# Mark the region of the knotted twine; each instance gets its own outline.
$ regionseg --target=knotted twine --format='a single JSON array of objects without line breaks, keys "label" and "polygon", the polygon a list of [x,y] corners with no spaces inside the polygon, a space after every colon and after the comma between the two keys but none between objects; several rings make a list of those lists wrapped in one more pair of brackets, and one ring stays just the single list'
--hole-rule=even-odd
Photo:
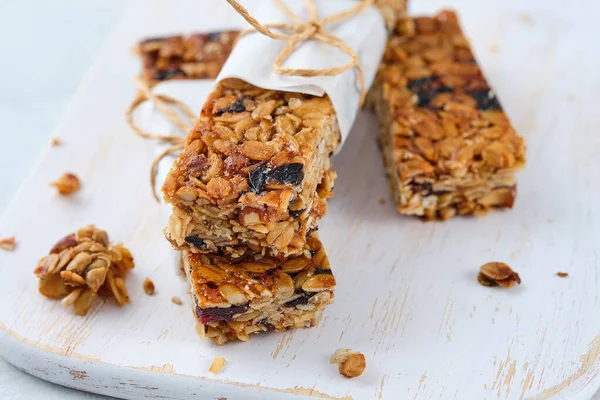
[{"label": "knotted twine", "polygon": [[[274,72],[283,75],[304,77],[327,76],[336,76],[352,68],[356,68],[361,87],[359,107],[363,105],[366,95],[366,88],[363,69],[356,52],[339,38],[323,29],[323,25],[339,22],[357,15],[373,4],[374,0],[364,0],[347,10],[319,20],[315,0],[306,0],[306,5],[309,12],[309,21],[303,21],[297,16],[280,0],[272,0],[286,15],[293,22],[289,23],[262,24],[249,14],[247,10],[235,0],[226,0],[254,29],[241,32],[236,41],[248,34],[257,32],[276,40],[283,40],[288,42],[273,62]],[[187,140],[184,136],[150,133],[140,128],[133,122],[133,114],[136,108],[148,100],[185,134],[189,133],[197,116],[184,103],[170,96],[153,93],[148,82],[136,77],[134,80],[139,90],[138,96],[134,100],[126,112],[126,122],[137,135],[145,139],[157,140],[171,145],[156,157],[151,165],[150,180],[153,197],[160,202],[156,189],[156,179],[159,162],[168,155],[174,154],[183,149]],[[300,43],[309,40],[314,40],[337,48],[345,53],[350,57],[350,61],[344,65],[330,68],[318,69],[288,68],[282,65],[296,49]],[[273,32],[272,28],[284,33]],[[187,117],[182,119],[181,114]]]}]

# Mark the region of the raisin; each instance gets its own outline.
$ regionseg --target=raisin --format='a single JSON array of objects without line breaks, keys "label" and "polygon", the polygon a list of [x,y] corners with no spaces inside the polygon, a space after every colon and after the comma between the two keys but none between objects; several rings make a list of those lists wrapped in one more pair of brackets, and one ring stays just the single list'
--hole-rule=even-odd
[{"label": "raisin", "polygon": [[303,209],[299,210],[288,210],[288,213],[291,217],[296,218],[302,214],[305,210],[306,209]]},{"label": "raisin", "polygon": [[413,92],[417,92],[421,90],[423,88],[428,86],[439,79],[437,75],[432,75],[427,77],[411,80],[407,83],[407,85],[408,89]]},{"label": "raisin", "polygon": [[241,305],[239,306],[232,306],[228,308],[209,308],[203,309],[197,306],[196,309],[196,313],[202,324],[206,324],[210,322],[217,321],[221,321],[232,322],[234,314],[242,314],[248,310],[248,305]]},{"label": "raisin", "polygon": [[255,323],[258,325],[260,325],[265,326],[268,331],[272,331],[275,330],[275,326],[269,323],[266,318],[261,320]]},{"label": "raisin", "polygon": [[332,273],[330,269],[324,269],[316,268],[313,273],[313,275],[326,274],[332,275]]},{"label": "raisin", "polygon": [[420,193],[425,196],[426,196],[432,193],[432,184],[429,182],[418,183],[413,181],[410,185],[411,189],[414,193]]},{"label": "raisin", "polygon": [[418,101],[417,103],[418,107],[427,107],[431,101],[439,94],[444,93],[449,93],[453,92],[453,88],[442,84],[442,83],[437,75],[430,75],[432,76],[409,81],[407,85],[408,89],[412,92],[417,95]]},{"label": "raisin", "polygon": [[308,292],[303,292],[299,297],[286,303],[284,303],[285,306],[290,307],[294,307],[298,305],[302,305],[307,304],[309,300],[312,296],[312,294]]},{"label": "raisin", "polygon": [[453,92],[453,88],[446,86],[441,86],[441,87],[434,89],[425,92],[417,93],[418,100],[417,105],[420,107],[427,107],[432,100],[439,94],[444,93],[449,93]]},{"label": "raisin", "polygon": [[220,41],[221,39],[222,33],[220,32],[211,32],[206,34],[208,40],[211,41]]},{"label": "raisin", "polygon": [[245,105],[243,103],[243,99],[244,101],[245,97],[240,97],[233,103],[226,108],[221,109],[216,111],[215,115],[219,116],[223,114],[224,113],[234,113],[246,111]]},{"label": "raisin", "polygon": [[304,177],[303,168],[303,163],[291,163],[275,168],[269,172],[268,177],[269,178],[285,184],[299,185],[302,181]]},{"label": "raisin", "polygon": [[257,193],[263,193],[265,185],[268,178],[269,169],[266,165],[262,164],[257,167],[250,172],[248,176],[248,180],[251,191]]},{"label": "raisin", "polygon": [[475,90],[467,91],[467,94],[477,101],[477,105],[479,110],[501,110],[502,108],[494,92],[490,89],[482,89],[480,90]]},{"label": "raisin", "polygon": [[195,236],[186,236],[184,241],[202,250],[208,250],[205,243],[203,239]]},{"label": "raisin", "polygon": [[311,228],[307,231],[306,236],[306,238],[310,237],[311,234],[318,230],[318,227],[313,227],[315,228]]},{"label": "raisin", "polygon": [[181,75],[185,75],[183,71],[181,69],[177,68],[172,68],[165,70],[159,71],[156,75],[154,79],[159,80],[165,80]]}]

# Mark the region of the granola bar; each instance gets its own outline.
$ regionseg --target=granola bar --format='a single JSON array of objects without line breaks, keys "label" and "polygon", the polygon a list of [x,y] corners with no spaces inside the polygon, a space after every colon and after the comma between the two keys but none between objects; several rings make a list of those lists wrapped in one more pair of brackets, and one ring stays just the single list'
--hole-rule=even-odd
[{"label": "granola bar", "polygon": [[[227,59],[240,32],[234,30],[217,32],[201,33],[194,33],[187,36],[179,35],[151,38],[141,41],[134,47],[134,51],[142,60],[143,67],[142,76],[145,80],[153,84],[172,79],[216,79],[222,67]],[[379,8],[389,30],[393,30],[398,18],[406,13],[407,0],[376,0],[375,5]]]},{"label": "granola bar", "polygon": [[327,208],[326,199],[331,196],[335,175],[330,168],[330,157],[340,140],[340,134],[334,109],[328,96],[321,97],[261,89],[238,79],[227,79],[219,82],[205,103],[198,121],[188,138],[187,145],[174,164],[164,183],[163,190],[165,200],[172,205],[173,210],[165,235],[177,250],[188,249],[194,252],[211,252],[222,251],[233,256],[243,254],[249,249],[258,253],[286,256],[302,253],[308,233],[317,228],[317,221],[324,216]]},{"label": "granola bar", "polygon": [[223,31],[225,32],[201,33],[196,33],[186,36],[180,35],[147,39],[142,41],[135,46],[134,51],[141,57],[143,65],[143,78],[152,83],[156,83],[171,79],[215,79],[220,71],[231,51],[240,31]]},{"label": "granola bar", "polygon": [[516,192],[515,172],[526,164],[524,139],[518,135],[505,114],[496,95],[486,81],[461,30],[455,12],[443,11],[434,17],[403,18],[397,25],[395,34],[389,41],[376,83],[369,95],[369,102],[373,104],[380,120],[380,140],[391,185],[399,213],[421,216],[427,219],[447,219],[457,214],[483,214],[493,207],[512,207]]},{"label": "granola bar", "polygon": [[334,297],[335,279],[331,272],[327,256],[316,233],[312,233],[309,238],[302,255],[285,258],[278,258],[252,253],[236,258],[213,254],[198,254],[187,251],[183,252],[184,266],[193,300],[193,309],[198,322],[198,331],[201,336],[209,338],[217,344],[221,345],[229,341],[235,340],[250,341],[250,335],[267,331],[283,331],[289,329],[310,327],[316,325],[325,306],[331,303]]}]

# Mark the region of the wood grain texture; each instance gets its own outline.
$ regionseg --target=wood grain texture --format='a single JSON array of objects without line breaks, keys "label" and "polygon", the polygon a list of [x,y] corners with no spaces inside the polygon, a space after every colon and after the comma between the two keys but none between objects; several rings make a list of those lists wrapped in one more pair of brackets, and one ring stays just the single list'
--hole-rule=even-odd
[{"label": "wood grain texture", "polygon": [[[347,143],[334,161],[339,177],[328,214],[319,229],[338,279],[336,302],[326,310],[322,323],[314,329],[256,337],[250,342],[217,347],[197,339],[185,283],[178,273],[178,257],[161,235],[169,210],[153,202],[147,185],[148,165],[161,148],[133,136],[123,122],[122,114],[135,92],[129,78],[140,69],[128,46],[143,36],[176,32],[236,27],[237,21],[224,3],[177,1],[167,6],[154,0],[148,5],[129,10],[80,88],[65,119],[55,134],[66,144],[48,150],[0,222],[0,232],[11,232],[19,241],[17,252],[0,252],[0,338],[3,357],[27,372],[57,383],[99,393],[131,399],[205,397],[272,399],[300,396],[331,399],[438,398],[475,399],[589,399],[600,385],[600,316],[598,312],[600,287],[600,213],[595,204],[600,197],[600,116],[595,109],[596,91],[600,86],[594,16],[600,12],[599,3],[531,0],[526,6],[515,0],[488,4],[484,15],[477,0],[454,1],[485,71],[518,130],[527,138],[529,165],[519,176],[519,193],[515,209],[478,218],[458,218],[446,223],[426,223],[396,215],[389,194],[376,138],[376,119],[366,111],[360,115]],[[138,265],[128,280],[133,303],[121,309],[110,302],[97,305],[85,319],[38,294],[32,271],[36,262],[62,235],[93,222],[130,247]],[[509,290],[481,287],[475,277],[480,265],[489,261],[505,261],[521,274],[523,285]],[[368,370],[356,380],[343,379],[327,361],[333,351],[346,346],[365,353]],[[211,82],[170,83],[158,89],[181,97],[198,111]],[[47,184],[67,170],[81,175],[83,189],[75,198],[58,198]],[[170,129],[149,106],[140,110],[140,119],[155,131]],[[216,355],[227,358],[225,369],[218,376],[207,373],[212,359]],[[157,284],[155,296],[144,295],[141,283],[148,275]],[[434,12],[442,2],[423,1],[422,8]],[[183,308],[170,302],[172,295],[184,299]],[[568,279],[555,277],[557,271],[569,272]]]}]

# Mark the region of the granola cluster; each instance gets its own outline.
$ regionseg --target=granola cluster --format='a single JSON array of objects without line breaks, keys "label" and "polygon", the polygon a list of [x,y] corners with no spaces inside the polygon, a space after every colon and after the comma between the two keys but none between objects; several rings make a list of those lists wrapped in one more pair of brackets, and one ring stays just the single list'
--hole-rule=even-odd
[{"label": "granola cluster", "polygon": [[444,11],[434,17],[403,18],[397,24],[396,33],[389,41],[375,85],[368,98],[380,117],[381,133],[380,140],[383,148],[386,166],[399,211],[404,214],[421,216],[427,219],[447,219],[457,214],[482,214],[493,207],[512,207],[516,190],[514,173],[525,164],[525,145],[523,139],[517,134],[504,113],[497,97],[486,81],[461,30],[455,12]]},{"label": "granola cluster", "polygon": [[219,345],[232,340],[250,341],[250,334],[272,330],[281,331],[292,328],[313,326],[317,321],[324,307],[333,301],[336,282],[332,274],[326,253],[316,234],[312,233],[309,238],[306,250],[302,255],[280,259],[253,253],[237,258],[211,254],[198,254],[184,251],[185,271],[191,286],[197,317],[202,335],[208,337]]},{"label": "granola cluster", "polygon": [[141,57],[143,65],[143,79],[153,83],[171,79],[215,79],[232,50],[234,43],[240,31],[226,31],[203,34],[192,34],[188,36],[174,36],[159,38],[153,38],[142,41],[133,49]]},{"label": "granola cluster", "polygon": [[213,252],[222,251],[234,255],[244,254],[248,249],[258,253],[270,252],[274,255],[292,255],[302,253],[307,234],[325,214],[335,175],[330,169],[330,156],[340,140],[339,126],[329,97],[317,97],[293,93],[261,89],[238,79],[227,79],[220,82],[206,101],[199,120],[188,138],[188,143],[171,170],[163,186],[165,200],[174,207],[165,235],[177,249],[189,249],[195,252]]},{"label": "granola cluster", "polygon": [[124,280],[127,271],[134,268],[133,258],[129,250],[119,244],[111,244],[106,232],[91,225],[79,230],[75,233],[67,236],[56,243],[48,255],[40,259],[34,273],[39,279],[39,290],[42,295],[55,299],[62,299],[62,304],[66,306],[73,305],[77,315],[85,315],[99,296],[114,297],[120,306],[130,302]]}]

